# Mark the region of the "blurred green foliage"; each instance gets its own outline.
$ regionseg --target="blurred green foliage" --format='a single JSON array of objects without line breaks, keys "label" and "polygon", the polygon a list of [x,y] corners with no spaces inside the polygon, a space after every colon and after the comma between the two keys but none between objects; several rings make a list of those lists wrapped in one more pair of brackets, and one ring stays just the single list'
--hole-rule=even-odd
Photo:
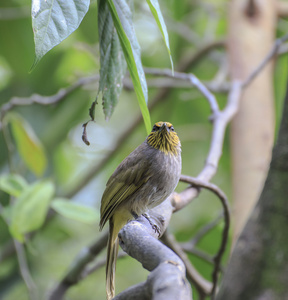
[{"label": "blurred green foliage", "polygon": [[[134,92],[124,89],[121,94],[119,103],[110,121],[106,122],[100,104],[96,106],[95,123],[88,123],[87,132],[91,146],[86,146],[81,140],[82,124],[89,119],[88,110],[97,93],[98,83],[94,82],[74,91],[57,104],[49,106],[33,105],[13,108],[32,128],[44,147],[48,163],[42,179],[48,178],[56,185],[56,194],[62,196],[67,194],[89,170],[93,166],[99,164],[116,145],[117,138],[130,126],[140,113]],[[70,36],[46,55],[32,72],[28,73],[34,59],[34,45],[30,14],[30,0],[0,0],[0,106],[14,97],[29,97],[35,93],[42,95],[52,95],[62,88],[68,87],[81,78],[99,74],[99,52],[97,24],[97,1],[91,1],[90,8],[79,28]],[[62,277],[73,262],[80,250],[90,244],[100,236],[97,223],[87,224],[67,219],[60,215],[56,215],[42,226],[27,242],[26,248],[30,270],[38,290],[39,299],[44,299],[47,294]],[[180,63],[192,57],[202,45],[225,37],[227,29],[227,1],[222,0],[186,1],[169,0],[159,1],[169,34],[170,47],[176,72]],[[194,89],[183,88],[172,90],[151,112],[152,123],[160,120],[172,122],[181,139],[183,158],[183,174],[196,176],[203,166],[210,143],[211,126],[208,120],[210,112],[209,105],[199,92]],[[142,61],[144,66],[158,68],[170,68],[170,61],[161,34],[147,4],[136,0],[134,23],[139,42],[142,49]],[[207,192],[204,192],[187,207],[173,216],[169,228],[179,241],[189,240],[203,226],[218,216],[221,209],[219,199]],[[0,217],[0,298],[4,300],[29,299],[26,288],[20,276],[16,255],[11,247],[11,236],[3,217]],[[143,122],[131,135],[128,140],[110,160],[103,170],[74,195],[71,201],[98,209],[106,181],[122,159],[144,140],[146,134]],[[105,291],[105,272],[103,267],[67,291],[67,299],[104,299]],[[36,181],[36,177],[24,164],[15,150],[15,141],[11,140],[13,151],[9,157],[3,134],[0,134],[0,169],[1,175],[9,173],[9,166],[31,184]],[[213,80],[226,57],[225,49],[217,48],[186,69],[205,81]],[[127,257],[119,260],[117,268],[117,292],[146,279],[148,273],[133,259]],[[227,133],[218,172],[213,181],[231,197],[229,142],[229,137]],[[277,119],[278,125],[288,68],[283,57],[276,62],[275,77],[275,92]],[[220,223],[202,239],[198,247],[212,256],[217,249],[223,224]],[[211,266],[197,257],[190,255],[192,261],[204,277],[211,280]],[[0,191],[1,210],[8,206],[10,200],[7,193]],[[220,107],[225,106],[226,94],[216,94]],[[149,88],[150,103],[161,88]],[[176,191],[180,191],[187,186],[180,183]],[[228,248],[225,255],[226,261],[229,253]],[[277,34],[283,33],[280,28]]]}]

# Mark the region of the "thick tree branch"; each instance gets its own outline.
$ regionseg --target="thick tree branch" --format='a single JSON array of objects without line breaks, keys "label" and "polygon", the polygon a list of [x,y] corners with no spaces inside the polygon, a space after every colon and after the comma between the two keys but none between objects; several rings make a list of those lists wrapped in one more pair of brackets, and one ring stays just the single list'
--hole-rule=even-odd
[{"label": "thick tree branch", "polygon": [[[185,277],[185,268],[181,259],[172,251],[156,239],[150,236],[147,232],[147,227],[136,221],[132,221],[121,230],[119,234],[120,245],[125,252],[142,263],[143,267],[151,272],[148,277],[146,283],[135,286],[121,293],[114,298],[116,300],[125,299],[159,299],[172,300],[176,299],[191,300],[191,288]],[[143,293],[142,297],[138,298],[140,294],[139,291]]]}]

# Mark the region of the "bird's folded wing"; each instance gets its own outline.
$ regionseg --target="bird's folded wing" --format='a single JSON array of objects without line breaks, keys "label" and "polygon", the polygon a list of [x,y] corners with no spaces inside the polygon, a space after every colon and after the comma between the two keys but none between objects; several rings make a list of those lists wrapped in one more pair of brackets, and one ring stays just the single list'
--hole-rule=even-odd
[{"label": "bird's folded wing", "polygon": [[106,188],[102,197],[101,206],[101,215],[100,228],[103,228],[108,219],[112,216],[119,205],[127,200],[138,190],[147,182],[151,175],[143,165],[142,169],[141,162],[140,165],[132,166],[129,168],[118,168],[108,181]]}]

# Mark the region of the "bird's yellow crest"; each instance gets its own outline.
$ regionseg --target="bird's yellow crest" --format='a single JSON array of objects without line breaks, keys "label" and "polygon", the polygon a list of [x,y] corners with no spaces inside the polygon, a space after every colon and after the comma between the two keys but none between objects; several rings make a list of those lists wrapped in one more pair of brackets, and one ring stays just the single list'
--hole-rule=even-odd
[{"label": "bird's yellow crest", "polygon": [[166,154],[170,154],[177,155],[180,148],[180,141],[177,134],[174,129],[173,125],[172,124],[168,122],[164,122],[160,121],[160,122],[155,123],[153,127],[151,132],[147,138],[147,140],[148,144],[156,149],[158,149]]}]

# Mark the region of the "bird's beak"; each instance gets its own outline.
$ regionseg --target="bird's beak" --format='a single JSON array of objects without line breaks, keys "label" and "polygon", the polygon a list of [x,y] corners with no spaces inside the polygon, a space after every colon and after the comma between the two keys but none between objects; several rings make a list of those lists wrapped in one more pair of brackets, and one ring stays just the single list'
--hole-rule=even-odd
[{"label": "bird's beak", "polygon": [[162,132],[164,129],[168,132],[169,131],[166,123],[164,122],[162,126],[160,127],[159,132]]}]

